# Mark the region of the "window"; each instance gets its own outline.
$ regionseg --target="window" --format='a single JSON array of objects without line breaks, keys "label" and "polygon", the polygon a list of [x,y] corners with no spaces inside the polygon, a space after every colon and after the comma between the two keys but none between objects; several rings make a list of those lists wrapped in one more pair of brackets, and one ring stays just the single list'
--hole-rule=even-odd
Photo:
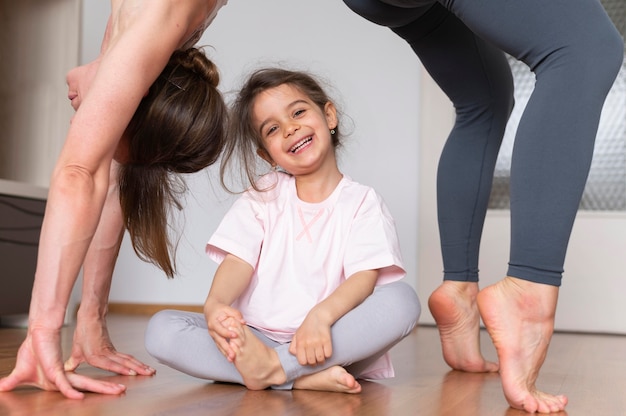
[{"label": "window", "polygon": [[[580,206],[580,210],[626,211],[626,64],[623,64],[614,85],[607,98],[603,111],[597,136],[592,164],[588,180]],[[494,180],[489,206],[490,209],[509,209],[509,184],[510,166],[514,135],[523,110],[534,88],[534,76],[525,64],[509,57],[509,62],[514,76],[516,105],[510,118],[495,169]],[[626,2],[622,0],[602,0],[604,7],[620,32],[626,35]]]}]

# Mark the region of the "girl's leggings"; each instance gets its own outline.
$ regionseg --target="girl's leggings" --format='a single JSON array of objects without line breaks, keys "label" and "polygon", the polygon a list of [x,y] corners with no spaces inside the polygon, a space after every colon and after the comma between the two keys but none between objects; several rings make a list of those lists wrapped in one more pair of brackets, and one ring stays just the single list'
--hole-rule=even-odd
[{"label": "girl's leggings", "polygon": [[[283,344],[273,341],[252,328],[252,332],[266,345],[276,350],[288,381],[281,386],[271,386],[276,389],[291,389],[294,381],[299,377],[317,372],[335,365],[341,366],[358,379],[362,371],[410,333],[416,324],[420,313],[420,303],[414,290],[405,282],[394,282],[376,288],[373,293],[362,303],[337,321],[331,328],[333,354],[324,364],[313,367],[300,365],[295,356],[289,353],[289,343]],[[204,314],[167,310],[155,314],[150,320],[146,331],[145,342],[147,351],[160,362],[180,371],[196,377],[210,380],[243,384],[242,378],[233,364],[224,357],[209,334]]]},{"label": "girl's leggings", "polygon": [[478,281],[478,259],[480,240],[489,198],[495,164],[506,124],[513,105],[513,86],[511,73],[503,51],[527,64],[535,74],[536,84],[518,127],[513,150],[510,183],[511,218],[511,237],[508,275],[539,283],[560,286],[567,246],[592,159],[594,142],[604,101],[623,62],[624,42],[598,0],[343,0],[351,9],[372,22],[386,26],[407,41],[426,69],[455,105],[456,120],[440,158],[437,181],[438,218],[444,267],[444,280]]}]

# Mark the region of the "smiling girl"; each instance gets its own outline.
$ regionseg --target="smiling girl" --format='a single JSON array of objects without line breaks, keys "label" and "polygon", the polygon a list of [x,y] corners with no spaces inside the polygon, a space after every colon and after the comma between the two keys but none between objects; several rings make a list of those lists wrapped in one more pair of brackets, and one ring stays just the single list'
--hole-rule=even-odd
[{"label": "smiling girl", "polygon": [[[394,376],[393,368],[387,352],[415,327],[421,307],[414,290],[400,279],[405,277],[394,222],[383,200],[373,189],[355,182],[339,171],[334,150],[340,144],[337,110],[315,79],[304,73],[271,68],[255,71],[241,90],[232,109],[231,137],[222,166],[223,175],[238,155],[252,185],[232,206],[207,245],[207,254],[219,264],[202,314],[163,310],[152,318],[146,332],[146,348],[156,359],[172,367],[200,378],[244,384],[248,389],[307,389],[353,393],[362,391],[358,379],[380,379]],[[257,178],[254,159],[268,162],[274,171]]]}]

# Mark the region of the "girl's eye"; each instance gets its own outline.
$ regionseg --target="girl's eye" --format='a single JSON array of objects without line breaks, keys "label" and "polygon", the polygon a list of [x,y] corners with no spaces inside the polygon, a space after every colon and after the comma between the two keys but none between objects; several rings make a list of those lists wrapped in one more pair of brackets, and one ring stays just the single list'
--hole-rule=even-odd
[{"label": "girl's eye", "polygon": [[296,117],[301,115],[307,110],[302,109],[300,110],[295,111],[294,116]]},{"label": "girl's eye", "polygon": [[266,136],[268,136],[273,133],[273,132],[277,130],[277,127],[275,126],[273,126],[269,128],[266,131]]}]

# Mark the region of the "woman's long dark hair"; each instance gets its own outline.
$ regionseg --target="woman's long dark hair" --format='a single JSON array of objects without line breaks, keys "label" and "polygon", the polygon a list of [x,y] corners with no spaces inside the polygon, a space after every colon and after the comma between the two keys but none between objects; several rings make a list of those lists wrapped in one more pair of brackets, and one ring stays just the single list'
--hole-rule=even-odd
[{"label": "woman's long dark hair", "polygon": [[216,67],[203,52],[195,48],[173,53],[164,70],[150,88],[146,97],[142,100],[125,133],[125,139],[128,145],[128,160],[123,162],[119,178],[120,198],[125,226],[129,232],[134,250],[141,259],[156,264],[170,277],[174,277],[176,244],[171,241],[168,230],[168,221],[171,207],[182,208],[180,197],[186,188],[181,174],[194,173],[214,163],[220,155],[224,146],[227,121],[227,109],[222,95],[218,89],[219,75]]}]

